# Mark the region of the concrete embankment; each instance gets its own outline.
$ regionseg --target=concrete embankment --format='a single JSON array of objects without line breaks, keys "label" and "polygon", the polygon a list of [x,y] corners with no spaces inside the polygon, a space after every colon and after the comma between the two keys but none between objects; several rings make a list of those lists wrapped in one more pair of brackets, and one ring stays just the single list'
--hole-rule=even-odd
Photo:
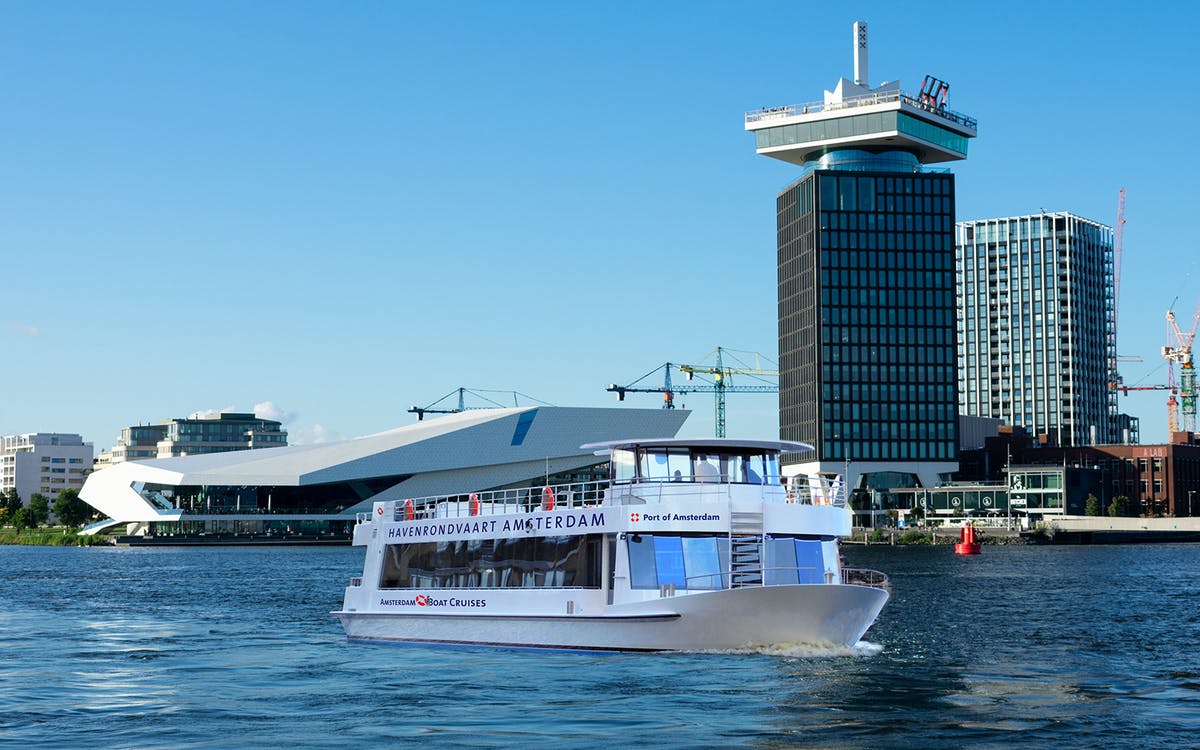
[{"label": "concrete embankment", "polygon": [[[952,545],[960,540],[960,530],[956,527],[941,527],[900,529],[892,528],[876,529],[855,527],[851,537],[843,539],[843,543],[854,544],[907,546],[916,545]],[[976,532],[981,541],[987,544],[1029,544],[1034,542],[1026,537],[1020,530],[1000,527],[977,527]]]},{"label": "concrete embankment", "polygon": [[[999,527],[977,526],[976,532],[985,544],[1116,544],[1200,542],[1200,518],[1122,518],[1082,516],[1063,516],[1044,521],[1032,530]],[[855,527],[853,536],[843,541],[852,544],[889,545],[940,544],[950,545],[958,541],[960,530],[956,527],[947,527],[904,529],[876,529]]]}]

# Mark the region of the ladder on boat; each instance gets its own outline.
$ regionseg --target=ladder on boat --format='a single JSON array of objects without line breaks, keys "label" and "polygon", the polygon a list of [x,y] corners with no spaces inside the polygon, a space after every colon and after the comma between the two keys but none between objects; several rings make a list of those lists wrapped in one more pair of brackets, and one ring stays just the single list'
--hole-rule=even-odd
[{"label": "ladder on boat", "polygon": [[733,511],[731,519],[730,544],[730,588],[736,588],[763,585],[762,537],[763,517],[762,512],[743,512]]}]

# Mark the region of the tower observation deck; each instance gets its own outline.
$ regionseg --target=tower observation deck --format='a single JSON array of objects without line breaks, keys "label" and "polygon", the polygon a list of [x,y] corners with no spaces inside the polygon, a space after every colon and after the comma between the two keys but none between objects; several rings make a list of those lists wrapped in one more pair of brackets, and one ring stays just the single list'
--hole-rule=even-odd
[{"label": "tower observation deck", "polygon": [[918,96],[902,92],[898,79],[872,88],[867,83],[867,38],[865,22],[854,23],[855,81],[841,78],[833,91],[824,91],[824,102],[763,108],[745,114],[745,130],[755,133],[757,153],[794,164],[816,168],[855,169],[855,162],[863,162],[862,169],[880,170],[890,162],[893,171],[919,171],[919,165],[966,159],[968,141],[977,135],[977,120],[945,107],[948,84],[928,75]]}]

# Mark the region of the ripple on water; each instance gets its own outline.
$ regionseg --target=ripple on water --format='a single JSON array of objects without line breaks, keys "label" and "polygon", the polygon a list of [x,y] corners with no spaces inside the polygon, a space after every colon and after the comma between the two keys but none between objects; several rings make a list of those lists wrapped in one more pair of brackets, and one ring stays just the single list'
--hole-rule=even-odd
[{"label": "ripple on water", "polygon": [[[344,747],[423,742],[434,747],[695,747],[762,746],[978,748],[1117,746],[1129,747],[1191,746],[1200,724],[1200,675],[1190,659],[1200,584],[1200,557],[1193,547],[994,547],[966,565],[941,549],[847,548],[848,565],[885,570],[891,577],[894,595],[865,640],[846,650],[794,644],[716,653],[609,654],[389,647],[347,643],[329,610],[337,607],[346,578],[361,573],[361,549],[61,549],[0,547],[0,693],[0,734],[15,747],[76,747],[80,737],[103,738],[95,744],[127,748]],[[1129,570],[1172,570],[1171,580],[1145,585],[1129,577]]]}]

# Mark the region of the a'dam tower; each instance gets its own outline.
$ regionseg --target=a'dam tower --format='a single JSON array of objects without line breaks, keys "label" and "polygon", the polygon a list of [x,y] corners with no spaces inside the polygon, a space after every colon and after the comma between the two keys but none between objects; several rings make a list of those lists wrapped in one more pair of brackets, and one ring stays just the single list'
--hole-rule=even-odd
[{"label": "a'dam tower", "polygon": [[850,486],[867,489],[915,481],[927,487],[958,467],[954,281],[955,177],[939,165],[966,158],[968,141],[977,135],[976,120],[947,108],[949,84],[927,75],[918,94],[904,93],[897,79],[872,87],[868,79],[867,23],[857,22],[853,27],[854,81],[842,77],[821,102],[765,108],[747,113],[744,127],[755,135],[757,153],[800,166],[800,177],[777,195],[780,410],[780,438],[811,443],[816,449],[793,457],[793,472],[838,475],[849,469]]}]

